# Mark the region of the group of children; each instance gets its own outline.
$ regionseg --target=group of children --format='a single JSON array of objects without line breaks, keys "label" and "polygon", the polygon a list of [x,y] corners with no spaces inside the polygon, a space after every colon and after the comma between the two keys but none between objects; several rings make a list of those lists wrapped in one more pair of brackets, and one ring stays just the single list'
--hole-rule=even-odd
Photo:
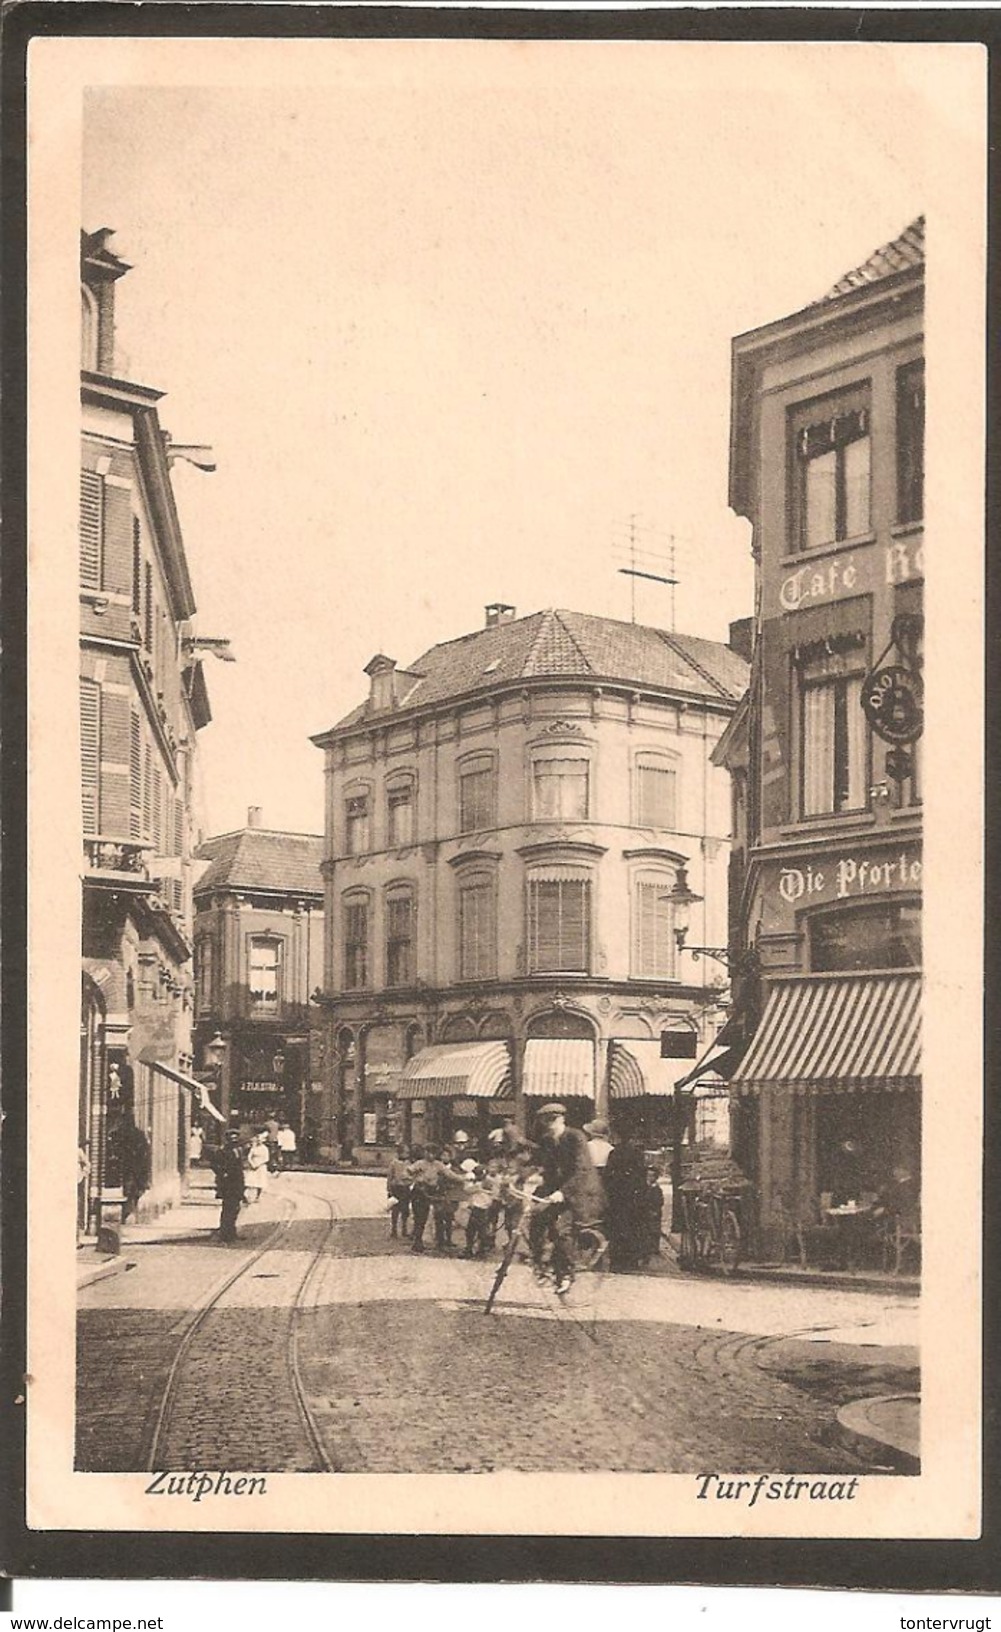
[{"label": "group of children", "polygon": [[413,1224],[411,1250],[418,1254],[425,1250],[425,1232],[429,1219],[433,1222],[435,1248],[447,1252],[454,1250],[456,1229],[464,1231],[464,1256],[484,1257],[494,1248],[498,1229],[502,1224],[510,1241],[525,1203],[523,1198],[542,1182],[542,1173],[532,1146],[512,1140],[500,1129],[488,1137],[489,1152],[482,1160],[473,1154],[468,1134],[460,1130],[448,1145],[417,1147],[411,1152],[399,1145],[386,1175],[391,1237],[406,1237],[411,1219]]}]

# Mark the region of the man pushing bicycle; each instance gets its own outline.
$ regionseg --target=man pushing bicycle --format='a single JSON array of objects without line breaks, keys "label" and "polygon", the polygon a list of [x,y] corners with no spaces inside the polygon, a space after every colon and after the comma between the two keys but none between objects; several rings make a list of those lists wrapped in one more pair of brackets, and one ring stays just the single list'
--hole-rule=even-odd
[{"label": "man pushing bicycle", "polygon": [[536,1192],[536,1201],[549,1203],[533,1210],[528,1233],[533,1262],[538,1270],[542,1266],[547,1243],[552,1243],[552,1268],[557,1294],[568,1292],[575,1276],[577,1234],[583,1227],[596,1224],[604,1216],[605,1200],[601,1179],[593,1165],[586,1136],[578,1130],[567,1126],[565,1105],[555,1102],[544,1105],[538,1113],[540,1132],[539,1154],[543,1178]]}]

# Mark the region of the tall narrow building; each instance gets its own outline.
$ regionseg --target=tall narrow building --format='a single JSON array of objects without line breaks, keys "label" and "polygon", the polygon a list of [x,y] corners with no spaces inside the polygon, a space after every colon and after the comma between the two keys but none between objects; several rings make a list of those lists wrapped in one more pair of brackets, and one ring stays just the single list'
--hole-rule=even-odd
[{"label": "tall narrow building", "polygon": [[837,282],[823,299],[733,342],[730,503],[752,523],[757,605],[750,694],[715,753],[733,776],[735,835],[731,888],[733,956],[741,969],[740,1010],[731,1028],[746,1050],[732,1078],[739,1154],[758,1187],[762,1249],[775,1254],[793,1229],[803,1252],[844,1206],[861,1215],[877,1196],[897,1187],[914,1237],[920,1177],[920,1091],[924,505],[924,222],[920,219]]},{"label": "tall narrow building", "polygon": [[211,719],[206,686],[193,635],[195,600],[171,482],[172,448],[157,414],[161,391],[117,377],[113,321],[118,283],[130,269],[109,247],[109,229],[82,236],[82,429],[79,527],[79,682],[82,820],[82,965],[79,1141],[89,1160],[89,1173],[79,1187],[78,1223],[82,1229],[120,1221],[123,1193],[144,1184],[142,1208],[154,1211],[178,1199],[185,1171],[190,1098],[198,1088],[189,1078],[193,1013],[192,946],[192,818],[197,732]]}]

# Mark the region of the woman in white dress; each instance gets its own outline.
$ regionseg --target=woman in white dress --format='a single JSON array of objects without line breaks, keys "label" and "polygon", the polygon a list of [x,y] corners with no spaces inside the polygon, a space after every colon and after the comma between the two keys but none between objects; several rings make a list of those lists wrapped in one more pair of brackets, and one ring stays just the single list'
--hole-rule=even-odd
[{"label": "woman in white dress", "polygon": [[268,1167],[270,1156],[270,1150],[265,1133],[257,1132],[245,1158],[245,1190],[248,1203],[257,1202],[268,1185],[269,1179]]}]

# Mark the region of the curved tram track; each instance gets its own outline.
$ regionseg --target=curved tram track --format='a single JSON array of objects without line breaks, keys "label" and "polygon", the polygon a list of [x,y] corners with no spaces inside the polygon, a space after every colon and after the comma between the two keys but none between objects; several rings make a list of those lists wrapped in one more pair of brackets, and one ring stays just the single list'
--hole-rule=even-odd
[{"label": "curved tram track", "polygon": [[211,1467],[230,1471],[281,1472],[337,1471],[303,1387],[299,1361],[299,1322],[313,1280],[328,1254],[339,1219],[335,1204],[321,1194],[296,1188],[292,1177],[281,1188],[289,1209],[262,1244],[233,1271],[194,1314],[171,1365],[149,1434],[146,1468],[155,1471]]}]

